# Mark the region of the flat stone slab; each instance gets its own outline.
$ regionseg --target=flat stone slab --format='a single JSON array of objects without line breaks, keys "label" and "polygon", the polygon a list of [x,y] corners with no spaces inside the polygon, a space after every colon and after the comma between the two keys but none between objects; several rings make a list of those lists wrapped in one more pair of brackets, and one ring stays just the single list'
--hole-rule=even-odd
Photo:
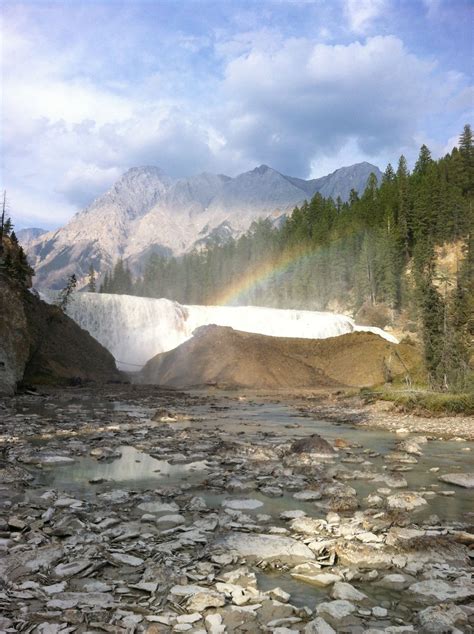
[{"label": "flat stone slab", "polygon": [[314,560],[316,555],[304,544],[287,536],[254,534],[234,532],[226,536],[220,543],[222,546],[231,551],[235,551],[239,556],[247,558],[257,558],[263,560],[281,560],[281,561],[295,564],[309,560]]},{"label": "flat stone slab", "polygon": [[264,505],[262,501],[255,499],[230,499],[222,501],[222,506],[232,509],[237,510],[252,510],[260,507]]},{"label": "flat stone slab", "polygon": [[424,603],[430,604],[434,604],[438,602],[457,602],[466,600],[474,596],[474,583],[466,581],[461,585],[453,584],[443,580],[433,579],[417,582],[409,586],[408,592],[418,600]]},{"label": "flat stone slab", "polygon": [[474,488],[474,473],[452,473],[439,476],[438,479],[443,482],[466,488]]}]

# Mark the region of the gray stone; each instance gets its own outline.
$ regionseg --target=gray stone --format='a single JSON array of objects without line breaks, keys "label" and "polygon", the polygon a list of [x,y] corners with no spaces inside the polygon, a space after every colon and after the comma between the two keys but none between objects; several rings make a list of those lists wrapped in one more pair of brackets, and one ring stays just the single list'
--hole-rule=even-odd
[{"label": "gray stone", "polygon": [[408,592],[418,600],[423,603],[430,604],[437,602],[444,602],[449,601],[456,602],[468,599],[474,596],[474,583],[464,578],[460,584],[455,584],[439,579],[430,579],[414,583],[408,587]]},{"label": "gray stone", "polygon": [[59,578],[67,578],[75,575],[83,571],[89,566],[91,562],[85,559],[73,561],[71,562],[58,564],[53,570],[54,575]]},{"label": "gray stone", "polygon": [[304,634],[336,634],[336,630],[331,627],[324,619],[320,617],[316,617],[316,618],[308,623],[307,624],[304,630]]},{"label": "gray stone", "polygon": [[315,456],[331,456],[335,454],[335,451],[327,441],[317,434],[312,435],[297,440],[291,445],[290,450],[291,453],[306,453]]},{"label": "gray stone", "polygon": [[136,567],[143,565],[144,561],[143,559],[135,556],[124,553],[110,553],[110,559],[115,563],[129,566]]},{"label": "gray stone", "polygon": [[231,551],[235,551],[240,557],[268,560],[280,560],[283,562],[295,564],[307,560],[313,560],[315,557],[312,551],[304,544],[294,539],[284,536],[240,533],[236,532],[228,535],[221,542],[224,547]]},{"label": "gray stone", "polygon": [[337,574],[326,572],[321,572],[320,565],[313,563],[304,563],[306,564],[301,564],[292,569],[291,574],[292,577],[300,581],[319,587],[326,587],[341,580],[341,576]]},{"label": "gray stone", "polygon": [[332,625],[342,625],[348,622],[351,616],[358,609],[353,604],[345,600],[335,600],[333,601],[320,603],[316,608],[317,614],[320,615]]},{"label": "gray stone", "polygon": [[474,473],[450,473],[439,476],[438,479],[443,482],[466,488],[474,488]]},{"label": "gray stone", "polygon": [[367,595],[361,592],[351,585],[351,584],[344,582],[339,581],[334,584],[330,594],[333,599],[339,599],[349,601],[358,602],[362,602],[368,599]]},{"label": "gray stone", "polygon": [[197,612],[201,613],[205,610],[212,607],[213,608],[220,607],[225,605],[225,599],[223,595],[214,591],[207,591],[194,593],[187,601],[186,608],[189,612]]},{"label": "gray stone", "polygon": [[400,510],[409,511],[418,510],[427,505],[426,500],[421,496],[413,492],[407,492],[401,492],[388,497],[387,502],[388,508],[392,510]]},{"label": "gray stone", "polygon": [[263,506],[263,502],[259,500],[253,499],[230,499],[222,501],[222,506],[232,509],[237,510],[252,510]]},{"label": "gray stone", "polygon": [[467,624],[467,616],[463,610],[451,603],[428,607],[417,614],[417,621],[420,626],[420,632],[425,633],[437,633],[442,634],[446,632],[451,632],[454,627],[461,627]]},{"label": "gray stone", "polygon": [[141,511],[148,513],[157,513],[155,514],[164,513],[172,513],[176,512],[180,510],[178,505],[173,502],[169,503],[165,503],[158,501],[154,502],[143,502],[136,507]]}]

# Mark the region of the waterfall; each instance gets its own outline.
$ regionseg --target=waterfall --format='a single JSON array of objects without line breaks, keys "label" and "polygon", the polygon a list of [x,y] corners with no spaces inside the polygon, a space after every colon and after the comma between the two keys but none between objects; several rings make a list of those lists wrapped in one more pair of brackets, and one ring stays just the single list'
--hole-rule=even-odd
[{"label": "waterfall", "polygon": [[[165,299],[155,299],[132,296],[81,292],[73,295],[66,313],[86,330],[114,355],[121,370],[137,370],[156,354],[173,349],[190,338],[197,327],[212,324],[231,327],[237,330],[279,337],[293,337],[318,339],[336,336],[356,331],[371,331],[397,344],[395,337],[378,328],[357,326],[352,319],[344,315],[316,311],[277,309],[251,306],[241,307],[184,305]],[[52,293],[42,297],[50,302],[53,298]]]}]

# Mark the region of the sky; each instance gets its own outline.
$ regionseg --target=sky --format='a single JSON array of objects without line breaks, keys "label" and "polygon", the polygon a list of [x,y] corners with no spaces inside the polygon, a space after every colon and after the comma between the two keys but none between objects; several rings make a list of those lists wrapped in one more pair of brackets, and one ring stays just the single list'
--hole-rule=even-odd
[{"label": "sky", "polygon": [[473,123],[473,0],[257,0],[68,0],[7,2],[2,3],[1,89],[1,188],[7,190],[9,211],[17,228],[32,226],[50,229],[61,225],[108,188],[131,166],[156,165],[177,179],[206,171],[235,175],[264,163],[288,175],[306,178],[322,176],[342,166],[366,160],[384,169],[389,161],[395,165],[402,153],[413,166],[421,144],[426,143],[436,159],[452,149],[465,123]]}]

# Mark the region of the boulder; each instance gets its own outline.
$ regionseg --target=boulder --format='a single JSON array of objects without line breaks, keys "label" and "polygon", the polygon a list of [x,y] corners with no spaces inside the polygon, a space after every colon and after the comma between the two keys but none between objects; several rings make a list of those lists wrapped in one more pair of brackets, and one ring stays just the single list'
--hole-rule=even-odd
[{"label": "boulder", "polygon": [[299,454],[302,453],[306,453],[318,456],[331,456],[336,452],[327,441],[318,434],[314,434],[297,440],[290,445],[290,452]]},{"label": "boulder", "polygon": [[433,633],[437,633],[441,634],[447,632],[451,632],[455,628],[459,628],[467,624],[467,615],[461,608],[451,603],[447,603],[426,608],[417,614],[417,621],[420,627],[419,631],[424,634]]},{"label": "boulder", "polygon": [[419,494],[407,491],[405,492],[400,492],[392,495],[387,498],[387,505],[390,510],[398,510],[409,511],[418,510],[427,505],[426,500]]}]

